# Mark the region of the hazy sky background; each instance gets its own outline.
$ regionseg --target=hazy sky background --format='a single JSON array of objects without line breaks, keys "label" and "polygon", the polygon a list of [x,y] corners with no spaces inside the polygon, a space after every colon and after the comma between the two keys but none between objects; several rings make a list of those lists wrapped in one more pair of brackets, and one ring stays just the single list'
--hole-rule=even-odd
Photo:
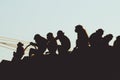
[{"label": "hazy sky background", "polygon": [[[114,36],[113,42],[117,35],[120,35],[120,30],[119,32],[120,26],[120,4],[120,0],[0,0],[0,36],[3,36],[18,39],[18,40],[33,41],[33,36],[37,33],[38,33],[45,37],[48,32],[53,32],[56,37],[57,30],[63,30],[65,33],[70,39],[72,43],[72,48],[75,46],[76,34],[74,31],[74,29],[75,25],[80,24],[84,26],[88,33],[89,36],[91,34],[96,31],[95,30],[99,28],[103,28],[105,30],[105,34],[107,34],[112,33]],[[15,50],[10,50],[6,48],[0,47],[0,60],[5,59],[6,59],[10,60],[12,56],[12,52]],[[113,43],[112,41],[111,44]]]}]

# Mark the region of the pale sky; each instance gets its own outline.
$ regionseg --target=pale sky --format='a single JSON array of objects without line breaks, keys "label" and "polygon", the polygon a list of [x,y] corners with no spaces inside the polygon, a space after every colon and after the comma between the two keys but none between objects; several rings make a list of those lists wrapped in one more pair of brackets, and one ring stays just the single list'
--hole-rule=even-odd
[{"label": "pale sky", "polygon": [[[46,34],[49,32],[54,32],[52,33],[56,36],[57,31],[59,30],[63,30],[65,33],[70,39],[72,44],[72,48],[71,49],[75,46],[76,35],[77,35],[74,31],[74,27],[78,24],[82,24],[88,33],[88,35],[92,34],[96,29],[103,28],[105,31],[105,35],[111,33],[113,34],[114,38],[112,42],[110,43],[112,44],[116,36],[120,35],[120,30],[119,32],[120,26],[119,28],[120,24],[120,0],[0,0],[0,36],[3,36],[20,40],[31,41],[33,41],[33,36],[37,33],[38,33],[44,37],[46,37]],[[10,50],[6,48],[2,47],[0,47],[0,60],[4,59],[11,60],[12,56],[12,52],[15,50]]]}]

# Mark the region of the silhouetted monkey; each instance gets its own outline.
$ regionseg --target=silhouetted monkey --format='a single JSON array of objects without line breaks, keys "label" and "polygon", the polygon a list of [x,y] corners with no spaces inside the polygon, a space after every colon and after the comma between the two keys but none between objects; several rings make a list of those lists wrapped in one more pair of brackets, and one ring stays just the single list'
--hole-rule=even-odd
[{"label": "silhouetted monkey", "polygon": [[63,31],[59,30],[57,33],[56,41],[58,39],[60,41],[61,45],[58,45],[58,51],[60,55],[66,55],[66,53],[68,53],[69,48],[70,50],[71,44],[69,38],[66,36],[65,36]]},{"label": "silhouetted monkey", "polygon": [[15,54],[13,54],[13,58],[12,61],[20,61],[24,54],[24,52],[23,43],[19,42],[18,41],[17,48],[16,52],[12,52]]},{"label": "silhouetted monkey", "polygon": [[114,42],[113,47],[118,48],[120,48],[120,36],[117,36],[115,41]]},{"label": "silhouetted monkey", "polygon": [[91,47],[100,47],[103,41],[103,37],[102,36],[104,32],[103,29],[98,29],[96,32],[91,35],[89,39]]},{"label": "silhouetted monkey", "polygon": [[52,54],[54,54],[52,55],[56,54],[57,46],[57,42],[54,37],[53,34],[54,33],[48,33],[47,36],[47,47],[49,51],[50,52],[46,52]]},{"label": "silhouetted monkey", "polygon": [[109,42],[112,40],[113,36],[112,34],[109,34],[103,37],[103,47],[110,47]]},{"label": "silhouetted monkey", "polygon": [[79,25],[75,26],[75,31],[77,34],[76,47],[77,48],[78,48],[81,49],[79,48],[83,49],[88,47],[89,45],[89,39],[86,31],[83,27],[82,25]]},{"label": "silhouetted monkey", "polygon": [[38,34],[37,33],[34,37],[35,43],[31,42],[30,45],[37,47],[36,49],[31,48],[29,53],[29,57],[33,56],[32,55],[32,54],[39,55],[43,55],[43,54],[45,51],[47,47],[47,40],[43,37]]}]

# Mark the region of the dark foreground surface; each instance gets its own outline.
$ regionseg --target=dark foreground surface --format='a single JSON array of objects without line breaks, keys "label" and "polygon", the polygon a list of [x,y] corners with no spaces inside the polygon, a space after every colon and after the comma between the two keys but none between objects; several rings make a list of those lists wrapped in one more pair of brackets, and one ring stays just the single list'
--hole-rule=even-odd
[{"label": "dark foreground surface", "polygon": [[4,79],[8,78],[11,80],[13,79],[16,80],[32,79],[33,80],[37,79],[42,80],[70,80],[68,79],[73,80],[120,80],[120,79],[118,76],[120,75],[119,64],[119,54],[109,50],[108,51],[100,50],[92,51],[94,50],[87,50],[85,51],[84,51],[79,54],[61,55],[58,56],[58,55],[35,56],[31,58],[26,57],[22,60],[19,62],[12,62],[4,60],[1,62],[0,67],[0,75],[1,79],[6,80]]}]

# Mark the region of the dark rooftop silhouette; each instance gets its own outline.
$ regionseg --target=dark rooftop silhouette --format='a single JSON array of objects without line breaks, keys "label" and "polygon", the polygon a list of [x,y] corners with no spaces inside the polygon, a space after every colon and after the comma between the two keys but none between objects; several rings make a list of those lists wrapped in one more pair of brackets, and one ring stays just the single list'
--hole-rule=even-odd
[{"label": "dark rooftop silhouette", "polygon": [[[113,46],[110,46],[109,43],[112,40],[113,36],[112,34],[109,34],[103,37],[104,30],[103,29],[99,29],[89,37],[88,36],[87,32],[83,27],[82,25],[78,25],[76,26],[75,27],[75,31],[77,34],[76,45],[73,51],[69,51],[71,44],[70,40],[65,34],[62,30],[59,30],[56,37],[55,38],[52,32],[51,32],[47,34],[47,39],[46,39],[39,34],[36,34],[34,37],[35,43],[31,42],[30,43],[25,49],[21,46],[23,46],[22,42],[20,42],[17,44],[17,48],[16,52],[14,52],[12,61],[3,60],[0,64],[3,70],[7,70],[9,69],[8,73],[10,73],[14,72],[14,73],[18,72],[22,72],[22,74],[29,74],[29,78],[32,77],[38,78],[36,77],[47,79],[49,75],[49,79],[64,79],[62,80],[69,79],[74,79],[74,80],[78,78],[82,80],[89,80],[87,79],[96,80],[109,80],[108,78],[112,73],[113,72],[119,71],[120,67],[119,65],[120,59],[120,36],[117,37],[115,41]],[[22,58],[27,47],[31,46],[30,45],[34,46],[36,48],[31,48],[29,51],[29,56],[22,59]],[[58,45],[56,40],[59,40],[61,44],[62,45]],[[43,54],[46,50],[47,48],[48,50],[49,51],[45,54]],[[19,76],[21,79],[23,75],[19,75]],[[56,54],[57,49],[59,54]],[[44,74],[47,77],[43,77]],[[21,70],[22,68],[23,72]],[[41,74],[40,75],[40,76],[37,75]]]}]

